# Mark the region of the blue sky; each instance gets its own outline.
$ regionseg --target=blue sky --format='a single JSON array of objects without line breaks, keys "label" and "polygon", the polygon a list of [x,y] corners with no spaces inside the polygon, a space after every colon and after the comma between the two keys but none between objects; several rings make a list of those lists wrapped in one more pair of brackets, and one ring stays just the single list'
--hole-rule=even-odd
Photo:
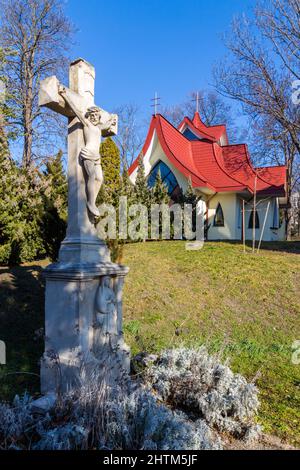
[{"label": "blue sky", "polygon": [[134,103],[140,106],[145,117],[151,114],[150,100],[156,90],[159,94],[162,105],[174,104],[183,101],[189,92],[209,88],[212,83],[211,69],[214,63],[223,57],[226,52],[221,37],[224,32],[230,28],[230,23],[234,15],[249,12],[254,0],[188,0],[129,0],[67,0],[66,5],[66,12],[78,29],[76,36],[76,43],[72,51],[72,58],[83,57],[96,67],[96,103],[109,111],[124,103]]}]

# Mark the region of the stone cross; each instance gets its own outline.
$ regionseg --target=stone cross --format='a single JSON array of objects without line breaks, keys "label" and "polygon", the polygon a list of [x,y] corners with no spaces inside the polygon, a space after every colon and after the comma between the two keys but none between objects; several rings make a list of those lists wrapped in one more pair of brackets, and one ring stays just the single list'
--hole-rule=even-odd
[{"label": "stone cross", "polygon": [[122,287],[128,268],[111,262],[109,251],[104,241],[98,237],[95,223],[99,214],[96,204],[96,197],[102,183],[102,172],[99,153],[101,137],[117,134],[117,117],[94,105],[94,90],[95,72],[94,67],[81,58],[71,63],[69,75],[69,88],[62,86],[54,75],[40,82],[39,103],[68,118],[68,223],[66,237],[61,245],[58,262],[49,265],[44,272],[46,280],[45,311],[45,351],[41,363],[41,389],[44,394],[63,391],[79,383],[79,376],[83,363],[93,368],[109,362],[114,365],[109,367],[114,381],[129,368],[129,351],[123,340],[122,327]]},{"label": "stone cross", "polygon": [[80,241],[90,241],[95,240],[95,220],[100,215],[95,204],[97,195],[103,180],[99,151],[101,136],[111,136],[117,134],[117,116],[110,114],[94,104],[94,94],[95,72],[94,67],[81,58],[71,63],[69,73],[69,88],[61,85],[55,76],[47,78],[40,83],[39,105],[47,107],[68,118],[68,223],[67,236],[63,246],[75,240]]}]

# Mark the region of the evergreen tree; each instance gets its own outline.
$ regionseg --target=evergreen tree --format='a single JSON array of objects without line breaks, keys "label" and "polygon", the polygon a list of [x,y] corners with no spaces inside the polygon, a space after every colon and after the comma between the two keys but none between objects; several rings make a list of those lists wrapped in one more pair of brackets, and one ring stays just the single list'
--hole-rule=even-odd
[{"label": "evergreen tree", "polygon": [[183,202],[187,204],[192,204],[190,205],[196,206],[197,202],[198,202],[199,198],[195,193],[194,189],[193,188],[191,178],[189,178],[187,188],[184,194],[184,200]]},{"label": "evergreen tree", "polygon": [[102,142],[100,147],[101,163],[103,173],[104,181],[101,188],[97,201],[98,204],[103,203],[111,203],[115,205],[117,201],[121,183],[120,172],[120,153],[118,148],[113,139],[109,137]]},{"label": "evergreen tree", "polygon": [[152,190],[152,203],[160,204],[164,203],[167,204],[170,200],[168,193],[168,189],[162,180],[160,170],[159,170],[157,174],[155,184]]},{"label": "evergreen tree", "polygon": [[192,206],[192,230],[195,231],[196,227],[196,218],[197,214],[196,210],[197,204],[200,198],[196,195],[194,190],[192,184],[191,178],[189,178],[187,188],[183,196],[183,205],[188,204]]},{"label": "evergreen tree", "polygon": [[57,260],[60,245],[65,236],[67,221],[67,179],[64,171],[62,159],[63,155],[61,150],[57,155],[57,156],[46,163],[46,170],[44,174],[44,181],[45,185],[43,193],[43,214],[41,220],[41,227],[43,235],[44,244],[47,256],[49,256],[51,260]]},{"label": "evergreen tree", "polygon": [[[13,111],[7,104],[8,97],[3,89],[0,98],[0,264],[17,264],[24,261],[28,261],[44,254],[44,250],[42,236],[39,223],[42,210],[42,201],[40,195],[40,190],[42,182],[36,170],[31,169],[27,175],[13,160],[10,154],[8,140],[11,135],[7,134],[6,129],[7,119],[13,115]],[[0,78],[5,85],[7,79],[3,73],[3,64],[5,60],[4,53],[0,49]]]},{"label": "evergreen tree", "polygon": [[[128,172],[124,167],[122,175],[120,179],[120,187],[118,193],[117,202],[116,206],[118,217],[119,219],[119,197],[127,197],[127,208],[129,208],[131,204],[135,203],[134,186],[130,180]],[[111,251],[112,259],[120,263],[122,262],[124,245],[127,240],[119,239],[116,241],[112,241],[108,244]],[[127,211],[126,217],[127,219],[127,227],[130,221],[130,218]],[[119,220],[117,220],[117,227],[119,227]]]},{"label": "evergreen tree", "polygon": [[40,221],[43,210],[43,205],[41,195],[42,180],[35,169],[31,169],[25,173],[24,169],[18,167],[9,157],[7,153],[3,153],[0,159],[0,263],[7,264],[18,264],[25,261],[30,261],[46,254],[45,253]]},{"label": "evergreen tree", "polygon": [[151,200],[151,192],[149,188],[147,183],[147,179],[145,175],[145,171],[143,159],[143,154],[141,154],[139,158],[138,165],[137,175],[134,188],[134,198],[136,203],[144,204],[148,208],[150,208]]},{"label": "evergreen tree", "polygon": [[[170,200],[168,193],[168,189],[164,183],[163,183],[160,170],[157,173],[155,183],[151,191],[151,203],[154,204],[168,204]],[[159,227],[160,238],[162,235],[162,214],[160,214],[159,217]],[[150,211],[149,218],[149,228],[150,230],[151,218],[151,213]],[[171,220],[171,236],[172,234],[172,218]]]},{"label": "evergreen tree", "polygon": [[[105,141],[101,143],[100,148],[101,162],[104,180],[98,195],[97,200],[98,205],[105,203],[106,204],[112,204],[118,213],[119,199],[122,189],[122,180],[120,174],[120,154],[119,149],[113,140],[109,136]],[[111,258],[113,262],[119,261],[120,263],[123,249],[121,240],[116,239],[108,239],[106,241],[111,253]]]},{"label": "evergreen tree", "polygon": [[128,171],[127,169],[123,169],[123,172],[121,177],[120,192],[119,191],[120,196],[126,196],[128,205],[134,203],[135,195],[135,189],[133,184],[130,180],[129,176]]}]

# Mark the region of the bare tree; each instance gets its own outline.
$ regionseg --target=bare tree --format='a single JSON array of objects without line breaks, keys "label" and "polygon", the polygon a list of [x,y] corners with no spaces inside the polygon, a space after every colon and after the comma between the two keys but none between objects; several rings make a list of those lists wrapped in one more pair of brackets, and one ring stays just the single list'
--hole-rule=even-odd
[{"label": "bare tree", "polygon": [[10,102],[14,110],[15,118],[11,122],[14,126],[23,140],[23,146],[22,163],[24,167],[29,167],[35,157],[40,156],[33,153],[35,148],[38,152],[47,143],[48,149],[51,142],[51,137],[56,138],[58,127],[54,118],[51,114],[39,109],[37,100],[38,94],[39,82],[47,75],[54,73],[61,77],[66,69],[66,54],[70,45],[73,29],[69,21],[64,14],[61,4],[58,0],[2,0],[1,5],[0,36],[0,45],[6,53],[6,65],[5,72],[8,78],[8,89],[11,97]]},{"label": "bare tree", "polygon": [[[300,0],[267,0],[256,8],[253,22],[245,17],[237,18],[233,23],[230,34],[226,39],[226,43],[231,55],[228,61],[221,63],[215,70],[216,86],[220,93],[241,103],[243,111],[249,116],[253,134],[253,139],[262,139],[263,143],[260,147],[260,153],[256,151],[256,160],[259,165],[266,159],[266,149],[268,150],[267,155],[276,154],[277,163],[286,164],[289,172],[287,193],[289,201],[294,186],[299,177],[300,137],[300,106],[293,105],[292,98],[292,83],[297,73],[297,68],[295,58],[299,51],[295,55],[287,53],[287,45],[285,37],[279,38],[282,21],[278,16],[284,5],[292,11],[300,7]],[[290,210],[286,210],[286,219],[289,233]],[[293,21],[293,28],[298,26]]]},{"label": "bare tree", "polygon": [[[235,121],[231,107],[219,94],[214,91],[201,90],[198,94],[199,104],[199,112],[202,120],[207,126],[211,126],[221,124],[226,124],[229,136],[229,140],[233,143],[243,139],[243,134],[242,136],[243,129],[238,129],[235,125]],[[178,126],[184,117],[185,116],[192,118],[196,110],[196,92],[191,92],[183,103],[170,106],[166,106],[161,109],[161,113],[175,126]]]},{"label": "bare tree", "polygon": [[9,149],[8,144],[8,134],[7,129],[8,117],[11,116],[11,111],[7,105],[6,80],[3,69],[4,69],[5,60],[5,56],[4,52],[0,48],[0,154],[1,158],[4,155],[10,157]]},{"label": "bare tree", "polygon": [[185,103],[180,104],[161,106],[159,112],[162,115],[174,126],[177,127],[185,116],[188,115],[189,117],[193,117],[186,111],[185,107]]},{"label": "bare tree", "polygon": [[291,223],[292,229],[291,227],[292,236],[296,236],[298,239],[300,236],[300,192],[298,191],[299,192],[294,192],[294,193],[291,198],[291,213],[292,211]]},{"label": "bare tree", "polygon": [[260,28],[264,35],[270,40],[282,62],[285,66],[296,79],[300,79],[300,0],[266,0],[259,4],[256,10],[256,17]]},{"label": "bare tree", "polygon": [[118,134],[115,139],[120,150],[121,164],[122,170],[126,170],[132,163],[139,153],[143,143],[143,137],[142,133],[143,127],[139,118],[139,108],[134,104],[124,104],[113,111],[118,114],[119,120],[119,127]]}]

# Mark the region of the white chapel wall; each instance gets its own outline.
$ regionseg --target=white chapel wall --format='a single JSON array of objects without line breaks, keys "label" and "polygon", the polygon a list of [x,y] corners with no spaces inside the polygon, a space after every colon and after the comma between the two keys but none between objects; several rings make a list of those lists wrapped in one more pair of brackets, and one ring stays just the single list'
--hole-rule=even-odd
[{"label": "white chapel wall", "polygon": [[[218,193],[209,201],[208,218],[208,222],[210,225],[208,232],[208,240],[232,240],[236,239],[237,213],[236,206],[237,202],[236,193]],[[224,227],[214,227],[214,218],[217,207],[220,202],[223,211],[224,217]]]}]

